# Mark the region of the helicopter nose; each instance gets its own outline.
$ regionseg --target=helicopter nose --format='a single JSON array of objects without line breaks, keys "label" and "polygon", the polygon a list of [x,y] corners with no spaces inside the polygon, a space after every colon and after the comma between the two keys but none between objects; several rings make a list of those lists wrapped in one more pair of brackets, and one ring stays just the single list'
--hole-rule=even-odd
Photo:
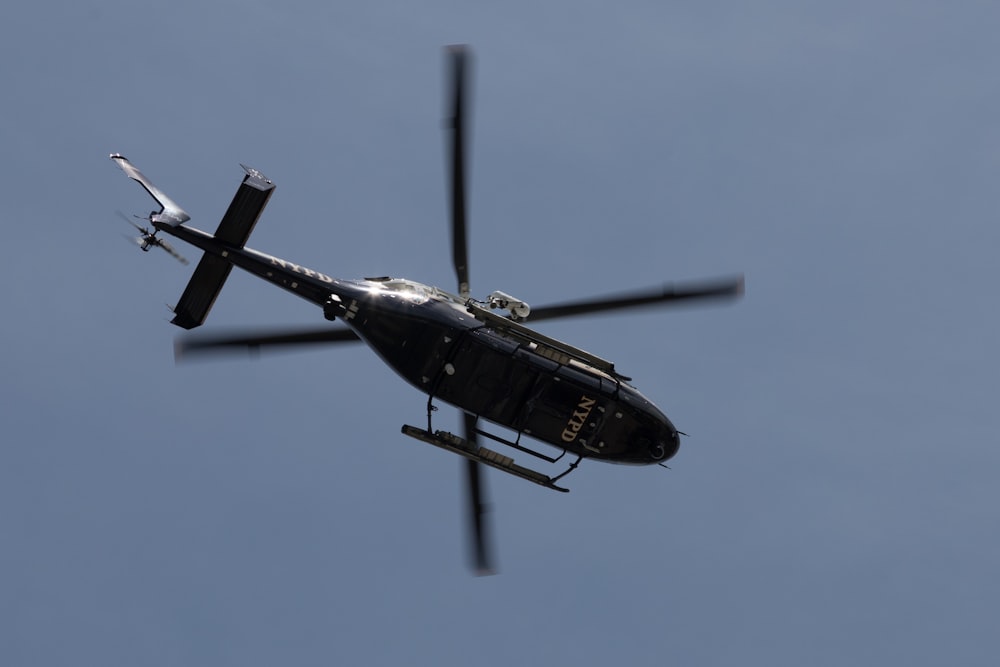
[{"label": "helicopter nose", "polygon": [[680,444],[679,435],[676,429],[669,425],[662,429],[658,437],[653,440],[649,446],[649,456],[655,462],[660,462],[665,461],[673,457],[679,450]]}]

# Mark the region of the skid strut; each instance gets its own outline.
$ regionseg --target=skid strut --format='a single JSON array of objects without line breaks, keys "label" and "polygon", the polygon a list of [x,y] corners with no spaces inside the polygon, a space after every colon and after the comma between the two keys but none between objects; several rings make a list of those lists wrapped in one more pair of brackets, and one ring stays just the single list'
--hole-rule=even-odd
[{"label": "skid strut", "polygon": [[402,433],[416,439],[436,446],[474,461],[480,462],[491,467],[554,490],[567,493],[569,489],[555,485],[555,481],[559,479],[575,469],[580,459],[570,465],[568,470],[554,478],[514,463],[513,459],[482,446],[476,449],[471,446],[468,441],[449,432],[439,430],[433,432],[408,425],[402,425]]}]

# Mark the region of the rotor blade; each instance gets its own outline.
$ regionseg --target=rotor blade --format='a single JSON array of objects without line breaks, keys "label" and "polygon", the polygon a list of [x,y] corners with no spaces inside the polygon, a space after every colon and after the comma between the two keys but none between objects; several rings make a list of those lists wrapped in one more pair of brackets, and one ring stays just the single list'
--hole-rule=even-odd
[{"label": "rotor blade", "polygon": [[175,361],[181,362],[192,356],[221,355],[243,352],[257,352],[263,347],[279,349],[302,345],[336,344],[361,341],[352,330],[343,327],[335,328],[329,327],[319,329],[278,331],[249,333],[240,335],[192,336],[178,338],[175,344]]},{"label": "rotor blade", "polygon": [[144,242],[142,237],[137,237],[131,236],[127,234],[122,233],[121,236],[127,240],[128,240],[130,244],[138,246],[141,248]]},{"label": "rotor blade", "polygon": [[[490,529],[488,519],[489,506],[484,501],[485,492],[482,477],[482,466],[474,460],[465,459],[466,466],[467,496],[470,527],[470,555],[472,567],[478,577],[495,574],[494,560],[491,553]],[[464,437],[474,448],[478,448],[476,430],[477,417],[464,413]]]},{"label": "rotor blade", "polygon": [[122,219],[132,226],[141,233],[145,235],[150,233],[149,230],[138,224],[131,218],[127,216],[122,212],[120,210],[116,210],[116,214]]},{"label": "rotor blade", "polygon": [[470,295],[466,224],[466,173],[465,154],[466,150],[465,131],[467,114],[466,92],[467,71],[471,57],[469,50],[463,45],[448,46],[448,52],[450,59],[450,116],[447,123],[450,141],[449,152],[450,166],[452,247],[453,261],[458,282],[459,295],[466,299]]},{"label": "rotor blade", "polygon": [[531,322],[618,310],[654,306],[671,305],[678,302],[690,302],[703,300],[741,297],[744,291],[744,281],[743,276],[727,278],[710,281],[680,285],[668,284],[658,287],[583,300],[532,308],[527,319]]},{"label": "rotor blade", "polygon": [[163,239],[155,238],[154,243],[160,247],[173,257],[185,265],[189,264],[188,260],[176,251],[173,246]]}]

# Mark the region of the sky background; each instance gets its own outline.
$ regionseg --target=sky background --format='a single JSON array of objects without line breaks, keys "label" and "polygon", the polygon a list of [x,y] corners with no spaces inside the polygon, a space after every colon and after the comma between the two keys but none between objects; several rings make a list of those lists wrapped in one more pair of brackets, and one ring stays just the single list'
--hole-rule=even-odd
[{"label": "sky background", "polygon": [[[0,665],[556,665],[992,665],[1000,651],[997,409],[997,267],[1000,159],[1000,5],[993,2],[858,1],[536,2],[144,2],[44,0],[10,6],[0,24],[0,223],[3,227],[0,364]],[[475,295],[500,289],[534,304],[686,279],[745,272],[748,293],[739,304],[542,323],[538,329],[611,360],[687,434],[671,470],[586,464],[565,480],[573,492],[564,496],[494,472],[488,475],[501,575],[474,579],[465,568],[460,459],[400,435],[400,424],[422,420],[425,399],[362,346],[175,367],[169,311],[192,273],[163,253],[140,253],[120,238],[130,230],[113,212],[147,213],[154,205],[106,156],[121,151],[193,216],[193,226],[213,231],[249,163],[278,185],[249,245],[333,276],[395,275],[451,288],[443,132],[444,44],[469,42],[476,53],[471,145],[470,260]],[[321,323],[318,309],[248,275],[233,273],[203,329]],[[438,424],[458,422],[443,409]]]}]

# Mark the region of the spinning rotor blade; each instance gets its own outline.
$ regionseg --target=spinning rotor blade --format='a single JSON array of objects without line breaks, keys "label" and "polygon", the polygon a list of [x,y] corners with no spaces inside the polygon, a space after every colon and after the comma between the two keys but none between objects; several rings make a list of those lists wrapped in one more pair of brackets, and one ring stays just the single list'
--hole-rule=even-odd
[{"label": "spinning rotor blade", "polygon": [[[468,113],[466,94],[468,83],[467,71],[470,66],[471,54],[465,45],[448,46],[450,73],[449,115],[445,129],[449,132],[450,202],[452,253],[459,294],[462,298],[470,297],[466,211],[466,145],[465,132]],[[490,546],[489,529],[481,464],[466,458],[466,488],[470,535],[470,556],[472,568],[478,576],[495,574]],[[474,448],[478,448],[476,429],[477,417],[464,413],[464,438]]]},{"label": "spinning rotor blade", "polygon": [[[483,500],[485,494],[481,475],[482,467],[479,463],[470,459],[466,459],[467,498],[470,526],[470,555],[472,568],[478,576],[493,575],[496,571],[493,564],[488,516],[489,506]],[[477,418],[464,412],[464,438],[474,447],[478,447],[476,429]]]},{"label": "spinning rotor blade", "polygon": [[361,342],[356,334],[349,329],[341,327],[304,330],[263,332],[243,335],[208,336],[191,336],[178,339],[175,344],[175,361],[180,362],[191,356],[222,355],[243,352],[258,352],[262,346],[280,349],[300,345],[310,345]]},{"label": "spinning rotor blade", "polygon": [[531,322],[618,310],[655,306],[671,305],[678,302],[691,302],[712,299],[741,297],[744,291],[744,278],[740,277],[680,285],[666,284],[660,287],[583,300],[532,308],[527,319]]},{"label": "spinning rotor blade", "polygon": [[148,229],[136,223],[134,219],[127,216],[120,210],[116,210],[116,215],[129,224],[142,234],[147,235],[151,232]]},{"label": "spinning rotor blade", "polygon": [[142,248],[145,243],[142,237],[137,237],[122,233],[121,236],[125,239],[131,244]]},{"label": "spinning rotor blade", "polygon": [[165,240],[154,237],[151,242],[157,245],[173,257],[185,265],[189,263],[187,259],[181,255]]},{"label": "spinning rotor blade", "polygon": [[142,236],[137,238],[135,237],[128,237],[141,248],[145,250],[152,246],[158,246],[186,266],[190,262],[173,248],[173,246],[166,241],[155,236],[155,230],[153,233],[147,228],[138,224],[134,219],[147,220],[149,219],[136,216],[130,218],[120,211],[116,211],[116,214],[136,229]]},{"label": "spinning rotor blade", "polygon": [[466,202],[465,129],[467,113],[466,94],[467,69],[472,56],[464,45],[448,46],[450,61],[451,94],[450,99],[450,116],[446,122],[450,140],[449,151],[450,167],[452,248],[454,265],[458,281],[459,295],[466,299],[470,294],[466,226]]}]

